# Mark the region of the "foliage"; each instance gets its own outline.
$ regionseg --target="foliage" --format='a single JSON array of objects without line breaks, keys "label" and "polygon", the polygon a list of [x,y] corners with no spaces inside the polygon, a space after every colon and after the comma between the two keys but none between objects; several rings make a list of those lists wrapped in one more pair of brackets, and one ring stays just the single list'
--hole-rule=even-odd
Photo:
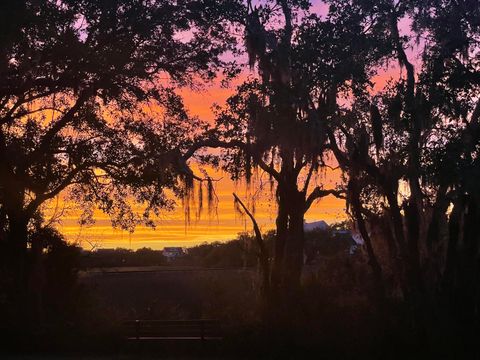
[{"label": "foliage", "polygon": [[[18,304],[17,314],[34,323],[40,318],[41,287],[44,280],[43,251],[48,251],[42,241],[30,236],[32,228],[40,229],[43,224],[35,224],[42,214],[41,206],[51,199],[66,193],[83,208],[82,223],[91,222],[96,207],[111,217],[113,225],[132,231],[139,222],[153,227],[152,217],[175,203],[165,190],[181,195],[177,188],[191,175],[185,170],[181,155],[205,125],[201,120],[190,118],[176,89],[209,81],[222,69],[227,77],[235,73],[233,64],[228,64],[219,57],[226,51],[232,50],[233,38],[225,29],[228,18],[238,11],[236,0],[146,1],[141,0],[89,1],[7,1],[1,3],[2,24],[5,29],[0,38],[0,179],[0,214],[6,228],[3,269],[7,282],[9,302]],[[134,209],[133,202],[141,206],[143,211]],[[29,306],[32,314],[21,309]],[[36,304],[27,304],[32,297]]]},{"label": "foliage", "polygon": [[[31,218],[43,202],[54,197],[71,185],[77,185],[74,194],[87,204],[96,202],[120,224],[130,229],[138,219],[134,219],[125,201],[126,194],[134,194],[137,201],[148,204],[144,217],[148,218],[149,210],[157,211],[170,205],[163,191],[164,186],[176,185],[172,155],[164,155],[180,149],[181,135],[187,136],[200,126],[193,120],[188,123],[186,111],[171,86],[192,83],[197,78],[211,78],[220,65],[225,65],[218,56],[229,47],[229,37],[221,31],[227,12],[220,10],[230,6],[229,2],[202,1],[176,2],[110,1],[69,1],[63,2],[39,1],[20,4],[7,20],[10,31],[4,37],[1,77],[1,137],[2,174],[1,178],[2,200],[9,217],[20,216]],[[165,123],[154,121],[143,109],[147,106],[161,106]],[[191,35],[185,40],[178,35],[189,31]],[[207,13],[210,21],[204,20]]]},{"label": "foliage", "polygon": [[278,205],[276,245],[271,255],[274,259],[271,274],[273,288],[286,289],[298,287],[303,259],[303,223],[304,215],[316,200],[329,195],[342,197],[342,191],[324,188],[319,175],[330,166],[328,139],[326,128],[328,116],[338,101],[347,101],[350,94],[366,94],[370,78],[381,62],[383,51],[377,44],[384,44],[384,38],[374,31],[366,32],[359,31],[363,25],[361,16],[339,19],[333,12],[324,18],[308,12],[308,4],[284,1],[265,1],[252,6],[249,1],[244,37],[251,68],[256,68],[259,77],[250,80],[239,86],[236,93],[228,99],[225,107],[217,109],[216,127],[205,141],[197,147],[210,146],[224,149],[217,162],[236,179],[244,177],[249,184],[253,171],[264,171],[269,178]]},{"label": "foliage", "polygon": [[[367,245],[371,265],[381,293],[386,268],[393,269],[392,275],[403,299],[410,306],[417,330],[431,339],[438,336],[437,327],[460,326],[466,342],[474,340],[473,331],[476,322],[474,289],[478,272],[478,188],[470,179],[478,174],[479,128],[478,75],[480,70],[478,61],[480,28],[476,16],[480,10],[477,2],[457,3],[439,0],[430,2],[410,1],[403,2],[335,1],[330,2],[341,18],[351,15],[350,4],[371,23],[370,28],[380,31],[393,46],[385,55],[385,60],[396,60],[401,71],[398,79],[392,79],[383,90],[376,94],[357,96],[348,104],[337,107],[330,118],[331,130],[329,137],[337,159],[348,175],[348,200],[351,214],[355,219]],[[421,62],[417,68],[406,49],[416,41],[422,41],[417,54]],[[433,319],[434,308],[442,309],[444,317],[436,323]],[[400,23],[405,17],[410,20],[404,35],[401,34]],[[387,249],[386,257],[379,258],[377,254],[382,248]]]},{"label": "foliage", "polygon": [[113,250],[108,249],[93,251],[84,251],[81,258],[81,268],[83,269],[109,267],[120,267],[129,266],[133,267],[142,266],[154,266],[163,265],[166,263],[161,250],[153,250],[149,248],[142,248],[135,251],[122,248],[111,249]]}]

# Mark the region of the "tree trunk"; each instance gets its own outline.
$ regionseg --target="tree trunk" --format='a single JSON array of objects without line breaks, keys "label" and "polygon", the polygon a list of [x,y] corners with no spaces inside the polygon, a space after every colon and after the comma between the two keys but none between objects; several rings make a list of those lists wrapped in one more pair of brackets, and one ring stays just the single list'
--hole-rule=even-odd
[{"label": "tree trunk", "polygon": [[[394,232],[396,241],[400,250],[400,259],[396,260],[400,277],[401,286],[403,290],[406,303],[410,306],[417,330],[421,333],[423,338],[426,334],[426,311],[428,311],[425,301],[425,295],[423,284],[422,275],[420,271],[419,263],[414,252],[417,247],[409,241],[407,245],[404,229],[403,217],[397,202],[397,192],[390,189],[386,189],[386,196],[389,203]],[[407,231],[412,227],[415,229],[415,220],[411,219],[407,219]],[[407,216],[414,216],[415,212],[410,213],[407,208]]]},{"label": "tree trunk", "polygon": [[28,320],[27,285],[28,272],[27,265],[27,241],[28,231],[27,229],[28,219],[19,212],[8,212],[8,226],[6,268],[12,282],[8,289],[8,298],[13,306],[12,318],[16,322],[24,323]]},{"label": "tree trunk", "polygon": [[43,297],[44,290],[46,283],[46,278],[43,255],[44,246],[40,238],[38,241],[32,241],[32,246],[30,252],[30,256],[28,276],[27,291],[30,319],[35,326],[41,326],[44,320]]},{"label": "tree trunk", "polygon": [[7,247],[8,245],[8,255],[9,269],[12,273],[14,280],[16,290],[25,289],[26,281],[26,275],[27,271],[26,266],[27,244],[28,231],[27,227],[28,223],[28,219],[23,215],[16,213],[9,213],[9,221]]},{"label": "tree trunk", "polygon": [[[457,249],[460,232],[463,208],[463,199],[457,199],[454,204],[449,220],[449,238],[446,256],[445,270],[443,276],[443,288],[447,293],[451,293],[453,290],[457,259]],[[453,294],[449,294],[449,298],[450,296]]]},{"label": "tree trunk", "polygon": [[476,301],[478,285],[478,260],[479,262],[478,252],[479,244],[478,225],[479,217],[477,205],[473,195],[468,195],[465,205],[462,242],[459,248],[459,254],[457,263],[452,265],[458,269],[453,293],[457,300],[455,301],[459,317],[460,323],[464,324],[465,329],[473,330],[473,326],[476,316]]},{"label": "tree trunk", "polygon": [[293,296],[299,291],[301,276],[304,260],[304,232],[303,228],[304,216],[304,210],[305,206],[303,201],[298,198],[302,195],[298,193],[295,194],[296,202],[291,208],[289,216],[289,224],[286,248],[284,279],[286,290],[289,293]]},{"label": "tree trunk", "polygon": [[277,231],[275,246],[275,252],[274,265],[272,270],[271,285],[271,306],[276,309],[277,317],[276,321],[290,321],[286,317],[291,317],[298,303],[298,296],[300,293],[300,282],[303,265],[304,247],[304,235],[303,226],[305,203],[304,195],[297,190],[296,183],[288,191],[283,187],[279,187],[277,198],[278,202]]},{"label": "tree trunk", "polygon": [[348,185],[349,189],[350,199],[354,217],[355,217],[361,235],[365,243],[365,246],[369,260],[369,264],[372,270],[375,291],[375,299],[380,307],[383,308],[385,304],[386,297],[385,288],[381,266],[376,255],[375,254],[371,240],[366,227],[365,221],[363,217],[359,191],[357,185],[354,180],[350,180]]},{"label": "tree trunk", "polygon": [[276,222],[276,237],[274,247],[274,255],[272,272],[271,279],[271,286],[273,291],[277,292],[282,285],[282,281],[284,269],[284,261],[285,249],[288,227],[288,215],[287,208],[285,204],[285,196],[280,188],[277,191],[277,202],[278,206]]}]

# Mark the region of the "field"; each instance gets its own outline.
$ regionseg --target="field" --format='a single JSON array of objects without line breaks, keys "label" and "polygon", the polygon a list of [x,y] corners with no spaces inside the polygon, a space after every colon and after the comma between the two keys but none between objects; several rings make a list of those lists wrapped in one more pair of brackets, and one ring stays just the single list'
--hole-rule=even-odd
[{"label": "field", "polygon": [[[241,269],[211,269],[184,267],[147,267],[111,268],[99,270],[94,269],[80,274],[80,282],[100,306],[107,308],[118,320],[131,319],[181,319],[220,318],[227,321],[239,315],[235,304],[251,305],[255,303],[256,284],[254,271]],[[249,316],[248,312],[242,311],[242,316]]]}]

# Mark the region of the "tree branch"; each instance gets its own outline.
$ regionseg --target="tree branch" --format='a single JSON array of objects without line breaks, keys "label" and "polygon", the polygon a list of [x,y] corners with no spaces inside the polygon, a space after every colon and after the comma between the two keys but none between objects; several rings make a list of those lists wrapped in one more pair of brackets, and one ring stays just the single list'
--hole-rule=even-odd
[{"label": "tree branch", "polygon": [[313,174],[314,170],[313,161],[312,162],[308,172],[307,177],[305,181],[304,186],[302,190],[303,193],[306,193],[308,189],[309,184]]},{"label": "tree branch", "polygon": [[304,212],[308,211],[308,210],[316,199],[332,195],[340,199],[346,199],[344,190],[337,190],[333,189],[325,190],[317,186],[310,194],[306,199]]},{"label": "tree branch", "polygon": [[408,96],[409,102],[412,102],[414,97],[414,89],[415,83],[414,68],[413,64],[409,61],[400,39],[400,36],[398,26],[398,17],[395,8],[392,8],[390,14],[390,20],[391,32],[393,39],[394,44],[397,52],[397,57],[400,65],[405,66],[407,73],[407,84]]},{"label": "tree branch", "polygon": [[242,207],[244,211],[250,219],[253,225],[254,229],[256,242],[259,249],[259,253],[260,261],[262,265],[262,269],[264,280],[264,288],[268,287],[269,281],[269,269],[268,252],[265,245],[260,229],[256,220],[252,213],[248,209],[238,196],[233,192],[233,196],[236,202]]},{"label": "tree branch", "polygon": [[244,150],[248,150],[252,155],[257,165],[263,170],[269,174],[273,177],[278,181],[280,181],[280,174],[274,169],[272,165],[269,165],[264,162],[260,155],[255,155],[255,152],[251,150],[253,146],[249,146],[242,142],[237,140],[223,141],[215,139],[211,139],[198,142],[190,147],[186,153],[182,155],[183,160],[186,161],[190,158],[195,155],[196,151],[197,151],[203,148],[223,148],[227,149],[238,148]]}]

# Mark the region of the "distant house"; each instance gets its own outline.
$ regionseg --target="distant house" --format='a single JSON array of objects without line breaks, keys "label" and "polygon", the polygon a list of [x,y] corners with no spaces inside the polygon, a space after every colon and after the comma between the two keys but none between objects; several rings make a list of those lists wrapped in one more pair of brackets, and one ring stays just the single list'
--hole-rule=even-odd
[{"label": "distant house", "polygon": [[353,255],[362,244],[363,246],[363,240],[360,234],[352,232],[353,231],[347,230],[335,230],[337,231],[333,231],[332,235],[334,240],[340,240],[345,242],[349,246],[348,251],[349,255]]},{"label": "distant house", "polygon": [[165,247],[162,252],[162,255],[168,260],[173,260],[184,256],[185,254],[185,252],[183,248],[181,247]]},{"label": "distant house", "polygon": [[325,221],[321,220],[319,221],[318,221],[310,223],[304,223],[304,231],[307,232],[315,230],[318,230],[325,231],[329,229],[329,226]]},{"label": "distant house", "polygon": [[311,223],[305,223],[304,227],[306,239],[304,253],[304,263],[311,264],[317,262],[322,258],[335,256],[343,254],[349,256],[353,256],[363,244],[363,240],[360,235],[353,231],[349,230],[335,230],[331,228],[323,221],[318,221]]}]

